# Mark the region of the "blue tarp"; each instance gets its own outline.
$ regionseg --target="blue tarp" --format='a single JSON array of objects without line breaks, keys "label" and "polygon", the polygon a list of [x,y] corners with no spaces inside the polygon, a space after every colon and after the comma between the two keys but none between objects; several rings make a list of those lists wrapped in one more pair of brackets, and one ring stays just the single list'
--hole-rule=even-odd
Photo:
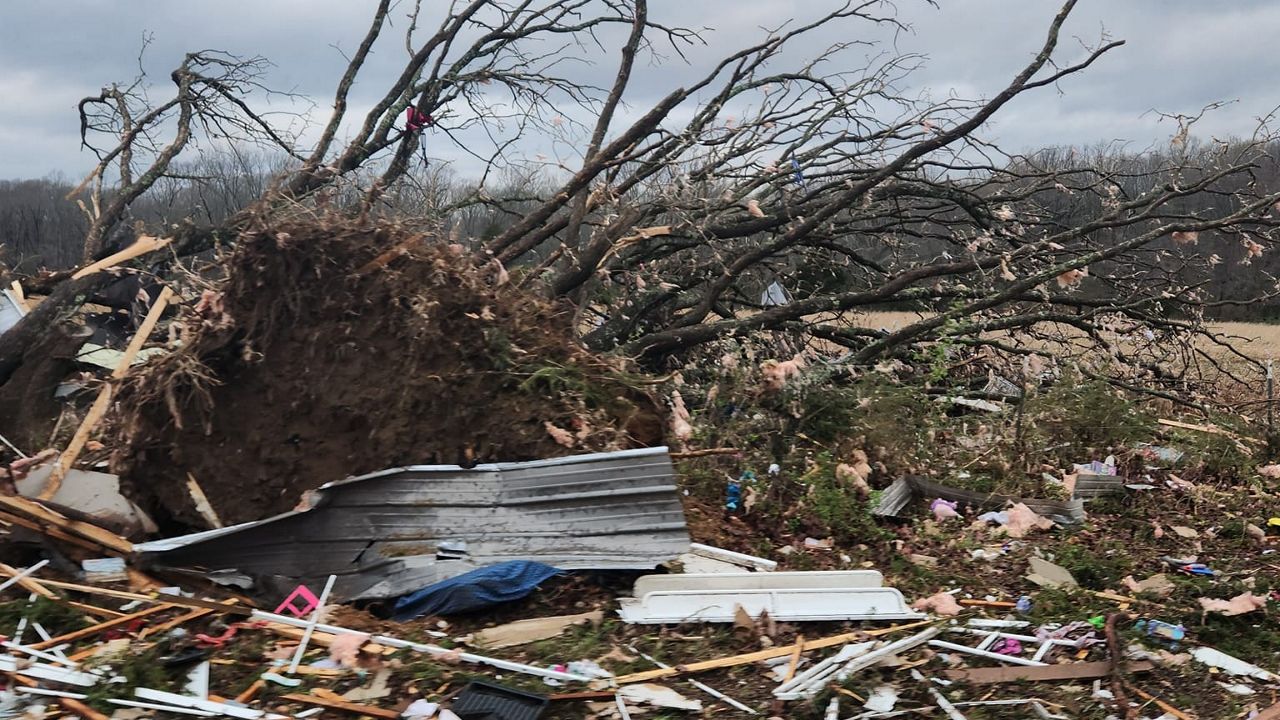
[{"label": "blue tarp", "polygon": [[527,596],[544,581],[561,573],[559,569],[534,561],[509,561],[477,569],[440,582],[399,598],[394,605],[394,617],[398,622],[428,615],[449,615],[474,611]]}]

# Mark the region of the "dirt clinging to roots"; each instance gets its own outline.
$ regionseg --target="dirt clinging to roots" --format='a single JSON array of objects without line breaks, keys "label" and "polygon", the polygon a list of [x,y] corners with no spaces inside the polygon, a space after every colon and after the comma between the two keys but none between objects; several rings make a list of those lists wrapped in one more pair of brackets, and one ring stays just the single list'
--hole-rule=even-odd
[{"label": "dirt clinging to roots", "polygon": [[160,518],[170,518],[171,529],[206,526],[191,497],[189,478],[195,478],[224,524],[258,519],[293,508],[304,492],[332,480],[406,464],[516,461],[661,443],[662,418],[650,393],[615,360],[589,354],[573,340],[571,312],[516,289],[500,266],[477,266],[460,248],[393,226],[331,220],[298,222],[244,233],[228,261],[225,281],[182,312],[182,348],[149,365],[120,390],[112,463],[129,495]]}]

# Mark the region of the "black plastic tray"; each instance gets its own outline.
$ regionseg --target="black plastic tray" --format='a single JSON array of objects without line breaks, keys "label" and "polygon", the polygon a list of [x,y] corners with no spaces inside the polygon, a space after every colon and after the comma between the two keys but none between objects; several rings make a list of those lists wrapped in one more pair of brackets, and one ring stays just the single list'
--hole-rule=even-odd
[{"label": "black plastic tray", "polygon": [[546,697],[482,681],[471,681],[452,703],[450,709],[463,720],[536,720],[543,712],[549,702]]}]

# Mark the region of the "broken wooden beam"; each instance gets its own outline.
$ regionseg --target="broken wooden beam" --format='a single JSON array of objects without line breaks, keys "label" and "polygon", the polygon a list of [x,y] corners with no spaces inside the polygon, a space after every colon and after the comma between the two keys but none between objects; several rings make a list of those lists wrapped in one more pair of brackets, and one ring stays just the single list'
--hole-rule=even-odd
[{"label": "broken wooden beam", "polygon": [[355,703],[312,695],[295,694],[284,694],[281,699],[307,704],[363,715],[391,720],[396,720],[401,717],[399,712],[362,704]]},{"label": "broken wooden beam", "polygon": [[80,639],[131,622],[136,619],[146,617],[167,610],[172,609],[177,606],[166,604],[162,604],[134,613],[115,618],[31,645],[32,649],[41,650]]},{"label": "broken wooden beam", "polygon": [[46,500],[53,498],[60,488],[66,473],[70,470],[88,442],[95,427],[105,415],[110,405],[113,389],[111,382],[120,380],[127,374],[133,361],[153,331],[174,292],[167,285],[161,291],[123,353],[108,382],[101,386],[98,396],[73,436],[66,450],[61,454],[45,488],[39,495],[39,499]]},{"label": "broken wooden beam", "polygon": [[[645,682],[658,678],[753,663],[793,654],[797,645],[793,644],[750,653],[672,667],[640,672],[618,677],[613,680],[618,684]],[[804,651],[824,648],[909,629],[930,625],[937,621],[928,620],[887,628],[864,631],[857,631],[806,642],[803,647]]]},{"label": "broken wooden beam", "polygon": [[0,495],[0,506],[6,509],[10,512],[74,535],[94,543],[102,549],[120,555],[127,555],[133,553],[133,544],[124,538],[94,524],[82,521],[70,519],[32,500],[18,496]]}]

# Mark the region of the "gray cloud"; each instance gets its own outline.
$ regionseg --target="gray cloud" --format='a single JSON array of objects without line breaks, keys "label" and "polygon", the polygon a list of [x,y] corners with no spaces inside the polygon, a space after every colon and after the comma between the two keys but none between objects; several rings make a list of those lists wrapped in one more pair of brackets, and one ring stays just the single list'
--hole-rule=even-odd
[{"label": "gray cloud", "polygon": [[[215,47],[244,55],[264,55],[274,63],[267,80],[271,86],[310,97],[315,104],[313,117],[322,117],[344,62],[341,50],[353,50],[364,31],[372,3],[347,0],[225,0],[218,2],[68,0],[58,3],[3,3],[0,11],[0,177],[34,177],[56,172],[76,177],[90,168],[93,158],[79,149],[75,102],[112,81],[129,81],[137,72],[137,54],[145,31],[154,39],[143,60],[154,81],[162,82],[186,51]],[[1096,44],[1103,35],[1128,41],[1084,74],[1013,102],[984,133],[1015,149],[1124,139],[1137,149],[1166,140],[1176,130],[1148,110],[1193,112],[1215,100],[1237,101],[1210,115],[1199,128],[1201,134],[1249,134],[1255,119],[1280,102],[1269,92],[1280,58],[1269,50],[1270,41],[1280,30],[1280,5],[1262,0],[1210,3],[1193,0],[1084,0],[1069,21],[1060,57],[1066,61],[1084,56],[1081,43]],[[943,0],[938,10],[920,0],[900,0],[897,15],[912,28],[897,35],[861,22],[829,28],[805,43],[806,50],[849,40],[878,41],[879,47],[852,51],[848,58],[890,51],[925,55],[925,64],[904,83],[907,92],[984,97],[996,94],[1040,46],[1055,4],[1020,0]],[[640,67],[626,100],[635,108],[698,75],[724,54],[764,36],[760,27],[813,16],[839,4],[833,0],[653,0],[651,16],[666,23],[708,28],[706,46],[689,49],[689,66],[670,56],[663,67]],[[380,43],[352,99],[355,111],[366,108],[403,62],[405,18],[399,17]],[[605,84],[615,59],[611,53],[595,64],[566,71]],[[530,153],[557,146],[547,141],[530,144]],[[455,150],[439,150],[445,157],[462,158]]]}]

